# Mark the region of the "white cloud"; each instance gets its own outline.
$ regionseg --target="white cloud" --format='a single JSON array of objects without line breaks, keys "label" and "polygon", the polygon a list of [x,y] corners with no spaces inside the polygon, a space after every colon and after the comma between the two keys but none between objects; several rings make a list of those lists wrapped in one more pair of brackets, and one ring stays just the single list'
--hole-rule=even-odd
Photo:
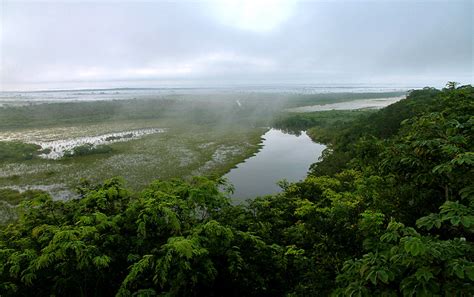
[{"label": "white cloud", "polygon": [[263,72],[270,73],[277,68],[276,62],[271,59],[240,55],[232,52],[217,52],[206,54],[196,58],[174,63],[161,63],[157,62],[149,65],[138,67],[102,67],[96,66],[92,67],[82,66],[77,66],[72,68],[56,67],[50,68],[46,71],[34,76],[30,75],[18,80],[26,82],[30,80],[45,82],[68,82],[75,81],[79,82],[92,81],[137,80],[144,80],[181,79],[191,77],[204,77],[207,75],[219,75],[248,73]]},{"label": "white cloud", "polygon": [[277,28],[291,17],[294,11],[296,1],[286,0],[217,0],[210,2],[210,5],[213,15],[221,24],[233,27],[239,29],[262,33],[269,32]]}]

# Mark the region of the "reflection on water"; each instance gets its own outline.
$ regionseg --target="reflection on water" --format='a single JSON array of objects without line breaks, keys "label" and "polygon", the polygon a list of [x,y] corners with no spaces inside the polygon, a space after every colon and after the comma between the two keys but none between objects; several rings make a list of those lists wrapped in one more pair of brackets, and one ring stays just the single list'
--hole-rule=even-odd
[{"label": "reflection on water", "polygon": [[234,202],[240,202],[252,197],[276,193],[281,191],[280,187],[276,184],[279,180],[285,179],[289,181],[297,181],[305,178],[310,165],[318,159],[325,147],[325,145],[314,143],[304,131],[298,136],[285,133],[279,130],[271,129],[264,136],[263,147],[256,155],[248,159],[233,169],[225,176],[235,187],[235,191],[233,195]]}]

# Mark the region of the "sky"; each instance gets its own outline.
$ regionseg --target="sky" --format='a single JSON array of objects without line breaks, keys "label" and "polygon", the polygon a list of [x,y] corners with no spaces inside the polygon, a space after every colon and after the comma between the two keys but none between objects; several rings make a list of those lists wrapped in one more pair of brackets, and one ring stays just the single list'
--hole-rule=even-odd
[{"label": "sky", "polygon": [[230,0],[186,1],[118,1],[109,0],[81,1],[22,1],[0,0],[0,91],[81,88],[142,87],[181,87],[252,85],[323,85],[366,84],[418,86],[441,86],[448,80],[469,84],[474,83],[474,43],[473,1],[416,1],[402,0],[354,1]]}]

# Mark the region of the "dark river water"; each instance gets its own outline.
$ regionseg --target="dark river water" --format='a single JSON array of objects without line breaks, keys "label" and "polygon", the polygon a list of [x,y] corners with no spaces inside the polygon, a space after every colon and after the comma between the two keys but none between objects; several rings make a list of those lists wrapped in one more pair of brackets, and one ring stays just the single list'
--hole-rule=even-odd
[{"label": "dark river water", "polygon": [[306,177],[309,168],[311,164],[316,162],[324,149],[324,145],[313,142],[304,131],[298,136],[285,133],[279,130],[271,129],[263,136],[264,140],[262,149],[254,156],[249,158],[232,170],[225,176],[235,187],[235,191],[232,197],[234,202],[241,202],[249,198],[280,192],[281,190],[277,182],[283,179],[290,181],[297,181]]}]

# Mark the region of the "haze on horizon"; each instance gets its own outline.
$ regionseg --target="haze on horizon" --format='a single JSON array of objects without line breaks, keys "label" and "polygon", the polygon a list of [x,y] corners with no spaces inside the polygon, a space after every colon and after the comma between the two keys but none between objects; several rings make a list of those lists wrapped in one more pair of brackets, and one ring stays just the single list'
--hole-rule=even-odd
[{"label": "haze on horizon", "polygon": [[57,1],[49,2],[0,0],[0,91],[79,88],[190,86],[207,86],[271,84],[385,84],[442,86],[448,79],[467,84],[473,83],[473,1],[332,1],[248,0],[238,1],[228,0],[156,2],[128,1]]}]

